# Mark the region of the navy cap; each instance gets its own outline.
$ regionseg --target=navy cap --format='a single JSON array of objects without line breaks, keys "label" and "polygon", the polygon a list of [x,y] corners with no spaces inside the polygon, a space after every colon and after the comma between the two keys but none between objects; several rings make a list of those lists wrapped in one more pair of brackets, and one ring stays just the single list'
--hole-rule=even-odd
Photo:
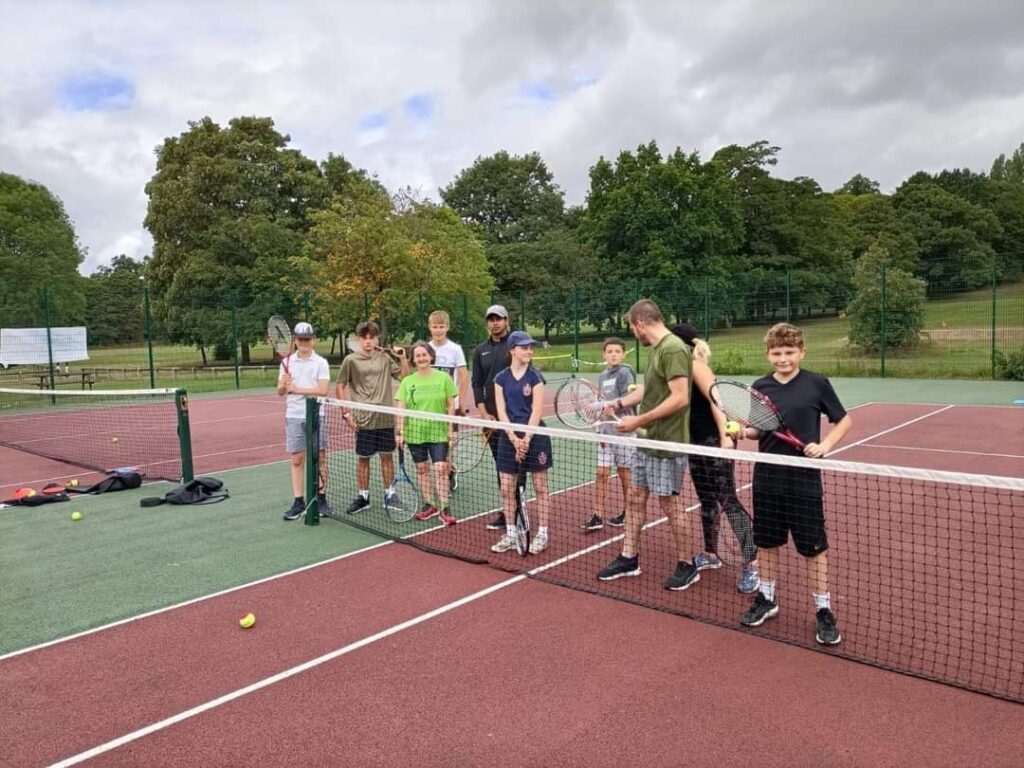
[{"label": "navy cap", "polygon": [[526,331],[515,331],[508,335],[507,344],[510,347],[525,346],[532,346],[538,344]]}]

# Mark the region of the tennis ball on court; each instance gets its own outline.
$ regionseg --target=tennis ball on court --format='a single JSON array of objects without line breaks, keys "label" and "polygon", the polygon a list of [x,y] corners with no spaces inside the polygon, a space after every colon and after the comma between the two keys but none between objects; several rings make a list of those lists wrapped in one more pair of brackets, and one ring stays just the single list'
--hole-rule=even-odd
[{"label": "tennis ball on court", "polygon": [[67,483],[67,487],[76,488],[79,486],[79,481],[77,478],[73,478]]},{"label": "tennis ball on court", "polygon": [[239,626],[244,629],[248,629],[254,626],[256,620],[255,615],[251,612],[246,612],[239,617]]},{"label": "tennis ball on court", "polygon": [[73,511],[70,516],[71,521],[76,522],[80,521],[82,518],[82,513],[79,511]]},{"label": "tennis ball on court", "polygon": [[725,431],[728,436],[735,436],[739,434],[742,430],[742,426],[738,422],[734,421],[728,421],[725,425]]},{"label": "tennis ball on court", "polygon": [[111,442],[112,444],[116,444],[119,442],[119,438],[115,436],[116,437],[111,437]]}]

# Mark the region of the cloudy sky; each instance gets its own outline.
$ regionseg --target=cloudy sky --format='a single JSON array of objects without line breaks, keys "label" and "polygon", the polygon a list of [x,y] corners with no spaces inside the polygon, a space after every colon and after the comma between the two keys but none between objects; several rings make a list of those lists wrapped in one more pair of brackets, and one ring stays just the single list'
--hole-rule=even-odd
[{"label": "cloudy sky", "polygon": [[813,175],[828,190],[860,171],[890,189],[915,170],[964,166],[987,171],[994,156],[1024,142],[1024,3],[1019,0],[925,1],[721,0],[715,3],[680,0],[494,0],[219,2],[215,0],[103,0],[7,2],[0,37],[0,170],[42,182],[63,199],[87,253],[85,274],[122,252],[141,259],[152,243],[142,225],[147,201],[142,189],[154,170],[154,148],[166,137],[187,130],[187,122],[208,115],[222,124],[240,114],[269,115],[303,152],[318,160],[335,151],[377,175],[390,189],[409,184],[432,196],[474,158],[500,150],[541,152],[572,203],[584,201],[593,160],[654,139],[664,150],[679,146],[708,156],[721,145],[766,139],[782,148],[779,176]]}]

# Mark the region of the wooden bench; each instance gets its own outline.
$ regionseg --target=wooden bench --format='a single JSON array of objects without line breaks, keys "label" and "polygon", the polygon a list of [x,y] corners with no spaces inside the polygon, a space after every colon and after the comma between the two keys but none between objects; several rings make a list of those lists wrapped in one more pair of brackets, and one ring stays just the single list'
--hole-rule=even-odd
[{"label": "wooden bench", "polygon": [[[92,371],[82,370],[81,371],[65,373],[61,372],[54,372],[53,385],[58,388],[62,385],[77,386],[83,390],[87,389],[92,390],[96,379]],[[39,374],[39,389],[50,389],[51,379],[49,373]]]}]

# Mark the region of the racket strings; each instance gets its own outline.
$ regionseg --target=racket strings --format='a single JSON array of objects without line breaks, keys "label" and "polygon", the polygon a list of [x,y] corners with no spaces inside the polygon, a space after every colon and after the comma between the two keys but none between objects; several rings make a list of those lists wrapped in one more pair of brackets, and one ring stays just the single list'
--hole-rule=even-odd
[{"label": "racket strings", "polygon": [[781,427],[781,421],[777,413],[766,403],[750,392],[740,387],[726,386],[720,385],[716,387],[721,410],[731,419],[745,423],[761,431],[775,431]]}]

